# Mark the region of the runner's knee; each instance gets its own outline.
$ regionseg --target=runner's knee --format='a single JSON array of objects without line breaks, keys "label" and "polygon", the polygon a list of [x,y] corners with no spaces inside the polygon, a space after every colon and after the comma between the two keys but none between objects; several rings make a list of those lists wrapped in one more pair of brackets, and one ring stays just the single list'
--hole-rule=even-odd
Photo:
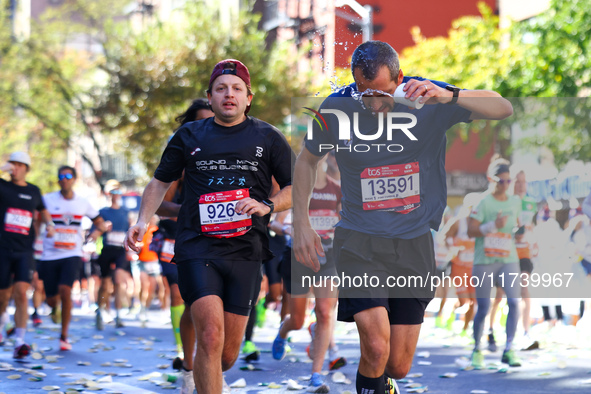
[{"label": "runner's knee", "polygon": [[390,377],[396,379],[402,379],[407,375],[410,370],[412,363],[412,359],[409,361],[404,360],[395,362],[389,362],[386,366],[386,374]]},{"label": "runner's knee", "polygon": [[334,309],[333,307],[321,306],[317,304],[315,308],[315,313],[318,321],[320,322],[327,323],[331,321],[333,319]]},{"label": "runner's knee", "polygon": [[238,357],[239,352],[238,348],[236,351],[231,354],[225,354],[229,352],[224,352],[224,354],[222,354],[222,371],[226,371],[232,368]]},{"label": "runner's knee", "polygon": [[363,351],[362,356],[369,364],[376,368],[382,367],[386,364],[389,354],[389,343],[387,339],[376,336],[365,343],[362,347]]}]

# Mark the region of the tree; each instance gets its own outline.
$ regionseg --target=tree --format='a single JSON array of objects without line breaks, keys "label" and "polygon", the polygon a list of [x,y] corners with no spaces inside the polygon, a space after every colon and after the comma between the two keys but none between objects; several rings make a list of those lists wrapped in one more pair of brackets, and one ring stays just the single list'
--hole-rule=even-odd
[{"label": "tree", "polygon": [[[453,21],[447,37],[425,38],[416,26],[412,32],[415,46],[404,49],[401,54],[401,67],[405,75],[417,75],[448,82],[457,86],[470,89],[485,89],[499,91],[503,96],[502,88],[507,76],[513,68],[518,67],[523,57],[521,45],[515,37],[511,38],[506,32],[498,29],[499,19],[485,3],[479,3],[480,16],[466,16]],[[507,121],[497,122],[491,127],[491,122],[475,122],[469,125],[458,126],[448,133],[448,146],[458,137],[465,141],[470,137],[470,131],[482,131],[479,135],[481,143],[479,153],[484,154],[496,140],[503,154],[507,155],[506,148],[510,139],[509,126],[514,119],[509,118]]]},{"label": "tree", "polygon": [[[297,75],[293,57],[285,56],[287,46],[276,46],[267,51],[265,47],[264,34],[256,29],[258,18],[245,12],[240,13],[229,27],[222,25],[215,11],[197,2],[187,2],[184,9],[176,11],[174,19],[166,23],[146,14],[141,27],[125,16],[120,2],[112,0],[97,2],[89,0],[73,0],[56,9],[48,11],[37,24],[29,40],[15,41],[2,35],[1,48],[7,48],[9,54],[1,59],[0,75],[10,75],[9,82],[3,81],[0,90],[8,108],[18,108],[52,136],[51,140],[63,148],[73,148],[94,168],[97,181],[102,179],[94,156],[103,157],[113,151],[142,159],[150,173],[158,163],[162,149],[177,125],[173,119],[185,110],[192,99],[205,96],[210,73],[216,62],[225,58],[239,58],[250,68],[255,97],[251,114],[278,125],[288,113],[291,98],[307,94],[308,75]],[[68,44],[82,37],[89,44],[83,51]],[[7,111],[7,120],[18,118],[14,112]]]},{"label": "tree", "polygon": [[[423,75],[472,89],[492,89],[511,99],[515,112],[513,116],[491,128],[491,133],[480,133],[481,152],[487,151],[494,138],[499,142],[501,155],[509,154],[510,122],[517,122],[524,127],[546,123],[550,132],[544,136],[539,135],[523,139],[518,146],[524,148],[548,147],[553,153],[557,164],[565,164],[569,159],[591,160],[590,107],[587,100],[554,100],[540,98],[586,96],[591,88],[591,38],[588,33],[588,28],[591,24],[591,10],[585,0],[566,2],[552,0],[548,10],[528,20],[513,24],[505,32],[498,28],[499,20],[485,4],[479,4],[480,16],[463,17],[454,21],[447,37],[424,38],[417,27],[412,31],[416,45],[403,51],[401,55],[401,63],[406,75]],[[469,130],[487,129],[480,123],[461,127],[457,133],[464,140],[470,136]],[[448,132],[450,143],[457,134]]]},{"label": "tree", "polygon": [[528,110],[524,119],[526,124],[533,125],[546,123],[547,134],[525,138],[520,146],[534,148],[545,146],[552,151],[556,164],[560,166],[572,159],[582,160],[587,162],[591,160],[591,104],[588,98],[591,87],[591,38],[588,33],[591,25],[591,12],[588,1],[583,0],[563,1],[552,0],[547,11],[527,21],[514,25],[513,34],[523,39],[524,55],[520,67],[511,73],[506,84],[508,91],[524,97],[544,97],[544,99],[528,100]]}]

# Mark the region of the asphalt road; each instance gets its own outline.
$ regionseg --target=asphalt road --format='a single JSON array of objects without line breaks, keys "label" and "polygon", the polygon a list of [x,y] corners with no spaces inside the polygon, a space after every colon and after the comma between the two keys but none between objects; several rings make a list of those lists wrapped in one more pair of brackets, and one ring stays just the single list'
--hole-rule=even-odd
[{"label": "asphalt road", "polygon": [[[160,393],[179,392],[180,381],[163,386],[162,373],[175,374],[170,365],[175,352],[169,316],[166,312],[150,311],[150,321],[144,325],[131,317],[125,318],[126,328],[116,329],[113,324],[106,325],[105,331],[95,331],[93,314],[83,314],[77,308],[71,328],[72,352],[59,352],[59,328],[45,315],[43,325],[35,329],[29,327],[27,341],[36,350],[26,359],[17,361],[12,358],[12,344],[9,339],[0,350],[0,393],[78,392],[98,391],[105,393]],[[501,351],[484,356],[488,368],[478,371],[461,369],[471,351],[470,340],[446,330],[434,327],[434,318],[426,318],[412,368],[408,377],[399,383],[402,393],[411,392],[405,385],[414,383],[427,388],[427,393],[469,393],[473,392],[508,393],[591,393],[591,324],[575,326],[560,326],[549,330],[544,324],[534,327],[533,333],[542,345],[539,350],[517,352],[525,364],[519,368],[510,368],[500,363]],[[287,392],[286,381],[292,379],[305,386],[310,373],[310,361],[304,352],[310,338],[306,329],[292,333],[291,350],[284,361],[278,362],[272,359],[270,352],[271,343],[277,332],[279,321],[277,314],[271,312],[264,327],[256,330],[254,340],[262,351],[260,361],[254,364],[257,370],[242,370],[247,364],[242,359],[224,376],[229,385],[242,377],[246,382],[246,387],[232,389],[232,393]],[[355,392],[354,380],[359,358],[358,336],[354,325],[337,323],[336,339],[342,354],[350,363],[338,371],[345,375],[345,383],[336,383],[333,371],[326,378],[332,393]],[[504,342],[501,330],[496,337]],[[452,377],[440,377],[450,372]]]}]

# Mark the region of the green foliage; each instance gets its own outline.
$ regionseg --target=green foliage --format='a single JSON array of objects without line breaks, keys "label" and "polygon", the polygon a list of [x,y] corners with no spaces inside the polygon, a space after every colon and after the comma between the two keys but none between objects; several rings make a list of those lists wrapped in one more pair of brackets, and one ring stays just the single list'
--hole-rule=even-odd
[{"label": "green foliage", "polygon": [[186,6],[182,24],[155,23],[149,29],[149,35],[144,31],[135,31],[128,25],[118,24],[116,31],[105,44],[105,63],[100,67],[108,74],[108,83],[96,96],[98,105],[95,111],[104,130],[120,130],[123,141],[129,141],[130,147],[140,148],[142,161],[148,165],[149,170],[153,170],[158,163],[162,149],[176,126],[174,118],[184,111],[192,99],[206,96],[210,73],[216,63],[225,58],[237,58],[249,67],[254,98],[250,114],[279,126],[289,111],[291,97],[307,94],[306,83],[309,76],[296,75],[294,63],[284,60],[289,58],[286,46],[278,46],[266,52],[264,34],[256,29],[258,18],[243,13],[238,16],[238,23],[224,32],[213,11],[192,2]]},{"label": "green foliage", "polygon": [[[9,24],[0,26],[0,129],[3,134],[1,152],[8,152],[10,147],[20,145],[31,150],[32,138],[39,153],[36,159],[45,161],[53,170],[63,163],[66,148],[74,149],[90,165],[96,152],[101,159],[108,154],[121,153],[143,161],[151,174],[169,137],[178,125],[174,119],[185,110],[194,98],[204,97],[211,71],[217,62],[226,58],[237,58],[249,67],[255,97],[250,114],[279,126],[289,111],[291,97],[307,95],[310,75],[296,74],[295,57],[284,44],[266,50],[264,33],[257,30],[258,17],[244,12],[235,17],[230,26],[223,25],[215,10],[205,7],[199,2],[187,2],[184,9],[175,11],[168,22],[147,15],[131,18],[124,16],[122,1],[110,0],[98,2],[90,0],[75,0],[45,12],[41,20],[32,24],[32,33],[30,39],[12,40]],[[25,124],[29,127],[7,134],[12,127]],[[94,167],[98,181],[102,174]]]},{"label": "green foliage", "polygon": [[[481,16],[462,17],[454,21],[447,37],[424,38],[417,27],[413,31],[416,45],[403,51],[401,55],[401,66],[406,75],[418,75],[445,81],[469,89],[488,89],[497,91],[504,97],[566,97],[587,96],[591,86],[591,37],[588,30],[591,25],[591,10],[588,0],[561,1],[553,0],[548,10],[528,20],[514,23],[506,32],[498,28],[499,20],[485,4],[479,4]],[[524,148],[547,146],[553,152],[557,164],[565,164],[569,159],[591,160],[591,131],[589,127],[590,109],[587,100],[572,101],[556,100],[544,101],[542,106],[514,99],[514,116],[491,127],[488,123],[480,122],[458,128],[448,133],[451,142],[456,136],[465,140],[470,136],[469,130],[479,130],[481,142],[480,153],[487,151],[495,139],[502,148],[511,140],[509,122],[519,122],[522,127],[533,126],[546,122],[550,131],[545,135],[524,139],[518,146]],[[501,154],[506,155],[511,152],[501,150]]]},{"label": "green foliage", "polygon": [[545,135],[527,138],[520,143],[520,147],[531,148],[545,146],[552,151],[556,164],[560,166],[573,159],[591,162],[591,104],[588,98],[569,99],[573,97],[588,97],[591,86],[591,37],[588,30],[591,25],[591,9],[587,0],[559,1],[553,0],[548,10],[528,21],[515,25],[514,34],[522,38],[525,49],[522,66],[510,74],[507,85],[509,92],[521,96],[548,97],[540,102],[544,103],[528,109],[520,119],[530,124],[548,123]]},{"label": "green foliage", "polygon": [[[518,40],[506,42],[510,36],[498,28],[499,20],[485,3],[479,3],[480,16],[466,16],[453,21],[447,37],[424,38],[417,26],[412,30],[415,46],[404,49],[400,55],[401,68],[405,75],[425,77],[450,83],[462,88],[495,90],[503,94],[501,87],[507,75],[519,62],[523,55]],[[489,122],[481,121],[466,125],[458,125],[448,132],[448,146],[458,137],[464,141],[468,140],[473,131],[478,131],[481,143],[478,154],[485,154],[496,140],[509,138],[507,125],[511,120],[504,122],[494,122],[494,128]]]},{"label": "green foliage", "polygon": [[589,34],[591,23],[591,8],[588,0],[578,0],[564,1],[552,0],[548,10],[528,21],[515,25],[514,34],[523,39],[525,47],[524,57],[525,61],[519,73],[514,74],[516,78],[512,83],[516,91],[522,96],[551,97],[578,97],[583,89],[591,87],[591,38]]}]

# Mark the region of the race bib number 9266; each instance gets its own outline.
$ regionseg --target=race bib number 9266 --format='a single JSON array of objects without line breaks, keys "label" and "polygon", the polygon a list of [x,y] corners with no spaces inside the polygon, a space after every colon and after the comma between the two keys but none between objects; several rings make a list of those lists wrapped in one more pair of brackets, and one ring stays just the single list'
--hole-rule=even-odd
[{"label": "race bib number 9266", "polygon": [[244,234],[249,231],[252,226],[252,221],[250,215],[242,214],[238,214],[235,210],[236,203],[240,200],[250,196],[248,189],[240,189],[236,190],[211,193],[200,196],[199,207],[202,233],[206,236],[221,238],[236,237]]}]

